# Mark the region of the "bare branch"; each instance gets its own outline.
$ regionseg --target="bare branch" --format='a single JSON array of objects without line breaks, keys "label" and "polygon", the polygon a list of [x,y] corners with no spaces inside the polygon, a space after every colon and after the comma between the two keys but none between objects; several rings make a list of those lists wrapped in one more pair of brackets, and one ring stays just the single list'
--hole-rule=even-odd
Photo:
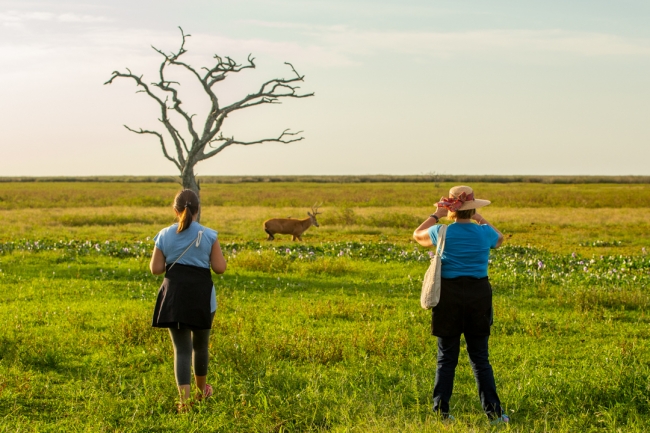
[{"label": "bare branch", "polygon": [[[165,120],[161,119],[157,119],[162,123],[163,123],[172,137],[175,143],[178,151],[178,142],[182,143],[183,147],[188,154],[190,153],[190,149],[187,146],[186,142],[184,138],[180,133],[171,123],[168,118]],[[184,158],[181,158],[181,161],[184,161]],[[180,154],[182,157],[182,152]]]},{"label": "bare branch", "polygon": [[298,73],[292,64],[288,62],[284,62],[284,64],[289,65],[292,70],[295,74],[297,78],[301,81],[304,81],[304,75],[302,76],[298,74]]},{"label": "bare branch", "polygon": [[[164,71],[167,64],[179,64],[182,62],[175,62],[179,57],[187,51],[184,48],[186,40],[190,35],[185,35],[181,27],[179,27],[182,37],[182,42],[178,51],[169,55],[153,46],[152,47],[155,51],[162,55],[164,59],[159,68],[159,75],[160,81],[157,83],[152,83],[152,85],[172,94],[172,98],[173,104],[171,108],[182,116],[186,121],[188,130],[194,142],[199,142],[199,137],[194,127],[191,116],[181,108],[182,101],[178,97],[178,91],[170,85],[174,84],[180,84],[176,82],[164,80]],[[188,153],[190,152],[183,139],[183,146]],[[192,68],[188,66],[194,73],[200,80],[200,78],[196,72]],[[163,119],[168,118],[164,114]],[[177,142],[176,137],[174,142]],[[180,149],[180,146],[176,146]]]},{"label": "bare branch", "polygon": [[149,134],[157,136],[159,139],[164,156],[175,164],[179,170],[181,170],[181,166],[178,161],[170,156],[167,151],[165,145],[163,135],[156,131],[144,130],[141,128],[138,130],[133,129],[126,125],[123,125],[126,129],[137,134]]},{"label": "bare branch", "polygon": [[176,53],[172,53],[168,55],[161,50],[158,49],[152,45],[151,47],[156,51],[162,55],[167,59],[170,59],[175,60],[187,51],[184,47],[187,38],[192,36],[189,34],[185,34],[182,28],[183,27],[178,27],[181,33],[182,40],[181,45],[179,49]]},{"label": "bare branch", "polygon": [[254,69],[256,66],[254,62],[254,59],[250,53],[247,59],[248,64],[246,65],[237,64],[234,60],[227,56],[225,61],[219,56],[215,54],[214,57],[217,61],[216,65],[211,68],[201,68],[207,72],[202,79],[210,88],[216,83],[225,79],[227,73],[234,73],[239,72],[245,69]]},{"label": "bare branch", "polygon": [[[258,144],[268,142],[290,143],[303,140],[305,138],[301,136],[297,138],[291,138],[299,135],[304,131],[290,132],[290,129],[286,129],[276,138],[269,138],[253,141],[246,142],[237,140],[233,137],[228,138],[221,135],[216,139],[210,141],[210,147],[215,149],[200,156],[200,161],[211,157],[222,151],[226,148],[234,144],[239,145],[245,145],[243,146]],[[218,147],[214,148],[211,143],[216,143],[218,142],[223,142]]]},{"label": "bare branch", "polygon": [[218,130],[217,124],[221,112],[218,98],[212,88],[216,83],[225,79],[228,73],[234,73],[239,72],[244,69],[255,68],[254,58],[249,53],[248,60],[248,65],[243,65],[237,64],[232,58],[228,57],[223,58],[215,54],[214,58],[218,61],[212,68],[201,68],[207,72],[202,78],[197,71],[186,63],[175,60],[170,60],[170,64],[178,65],[189,71],[198,79],[206,93],[210,98],[212,105],[210,112],[205,121],[203,131],[203,137],[208,137],[208,140],[212,138]]},{"label": "bare branch", "polygon": [[[203,155],[206,157],[201,159],[208,158],[220,152],[227,147],[234,144],[241,145],[249,145],[258,144],[266,142],[274,142],[289,143],[302,140],[305,137],[291,138],[286,139],[285,137],[292,137],[300,134],[304,131],[299,131],[294,133],[287,129],[286,129],[276,138],[270,138],[246,142],[237,140],[233,137],[228,138],[221,135],[218,139],[211,140],[209,144],[215,150]],[[224,142],[216,148],[211,143]]]},{"label": "bare branch", "polygon": [[304,80],[304,76],[299,75],[291,63],[285,62],[292,70],[296,76],[289,79],[273,79],[263,83],[258,92],[253,94],[248,95],[242,99],[222,109],[223,112],[228,113],[241,109],[257,105],[268,103],[280,103],[278,98],[304,98],[314,96],[314,93],[301,94],[297,92],[300,87],[292,84]]}]

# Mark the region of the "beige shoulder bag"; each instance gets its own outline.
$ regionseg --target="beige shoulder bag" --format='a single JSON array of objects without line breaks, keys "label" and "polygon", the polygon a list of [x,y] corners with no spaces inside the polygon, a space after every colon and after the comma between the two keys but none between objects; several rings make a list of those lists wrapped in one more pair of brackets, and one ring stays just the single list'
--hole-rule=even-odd
[{"label": "beige shoulder bag", "polygon": [[421,295],[421,306],[425,309],[430,309],[434,307],[438,304],[440,298],[441,284],[441,256],[444,250],[447,227],[447,225],[442,225],[439,231],[436,252],[436,254],[432,257],[430,265],[424,276]]}]

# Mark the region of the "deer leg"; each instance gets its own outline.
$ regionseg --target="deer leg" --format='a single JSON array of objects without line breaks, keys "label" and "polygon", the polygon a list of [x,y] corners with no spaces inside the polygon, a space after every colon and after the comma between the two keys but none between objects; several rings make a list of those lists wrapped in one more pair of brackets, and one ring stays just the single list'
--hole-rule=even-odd
[{"label": "deer leg", "polygon": [[266,229],[265,230],[265,231],[268,235],[267,241],[273,241],[274,239],[274,237],[272,233]]}]

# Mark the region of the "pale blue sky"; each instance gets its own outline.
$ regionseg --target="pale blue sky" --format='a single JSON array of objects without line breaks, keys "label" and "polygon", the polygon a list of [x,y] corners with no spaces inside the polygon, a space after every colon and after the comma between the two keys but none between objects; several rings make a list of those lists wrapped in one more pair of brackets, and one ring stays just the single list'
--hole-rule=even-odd
[{"label": "pale blue sky", "polygon": [[[264,80],[289,74],[282,62],[289,61],[307,78],[303,89],[316,92],[316,97],[243,111],[225,123],[224,133],[251,140],[274,135],[286,128],[304,131],[305,140],[298,143],[231,148],[196,168],[203,175],[270,174],[541,174],[650,175],[650,2],[644,1],[290,1],[139,1],[0,1],[0,116],[3,132],[0,144],[0,176],[33,175],[119,175],[176,174],[174,166],[162,156],[156,140],[131,134],[120,125],[159,129],[156,107],[127,80],[103,87],[112,70],[128,67],[153,81],[159,58],[149,45],[172,51],[179,44],[178,24],[190,34],[187,58],[193,65],[208,65],[214,52],[244,60],[250,51],[257,59],[258,69],[226,81],[222,87],[224,100],[232,100],[255,89]],[[199,89],[181,76],[187,106],[200,115],[206,107]]]}]

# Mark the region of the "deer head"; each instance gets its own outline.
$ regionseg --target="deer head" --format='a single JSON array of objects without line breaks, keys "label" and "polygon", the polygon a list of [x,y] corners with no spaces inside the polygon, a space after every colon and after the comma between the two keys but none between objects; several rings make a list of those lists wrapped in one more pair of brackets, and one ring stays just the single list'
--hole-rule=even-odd
[{"label": "deer head", "polygon": [[316,215],[323,213],[318,212],[318,208],[322,205],[322,201],[321,204],[316,205],[318,204],[315,203],[311,208],[311,212],[307,212],[307,213],[311,220],[311,222],[314,226],[319,227],[316,217]]}]

